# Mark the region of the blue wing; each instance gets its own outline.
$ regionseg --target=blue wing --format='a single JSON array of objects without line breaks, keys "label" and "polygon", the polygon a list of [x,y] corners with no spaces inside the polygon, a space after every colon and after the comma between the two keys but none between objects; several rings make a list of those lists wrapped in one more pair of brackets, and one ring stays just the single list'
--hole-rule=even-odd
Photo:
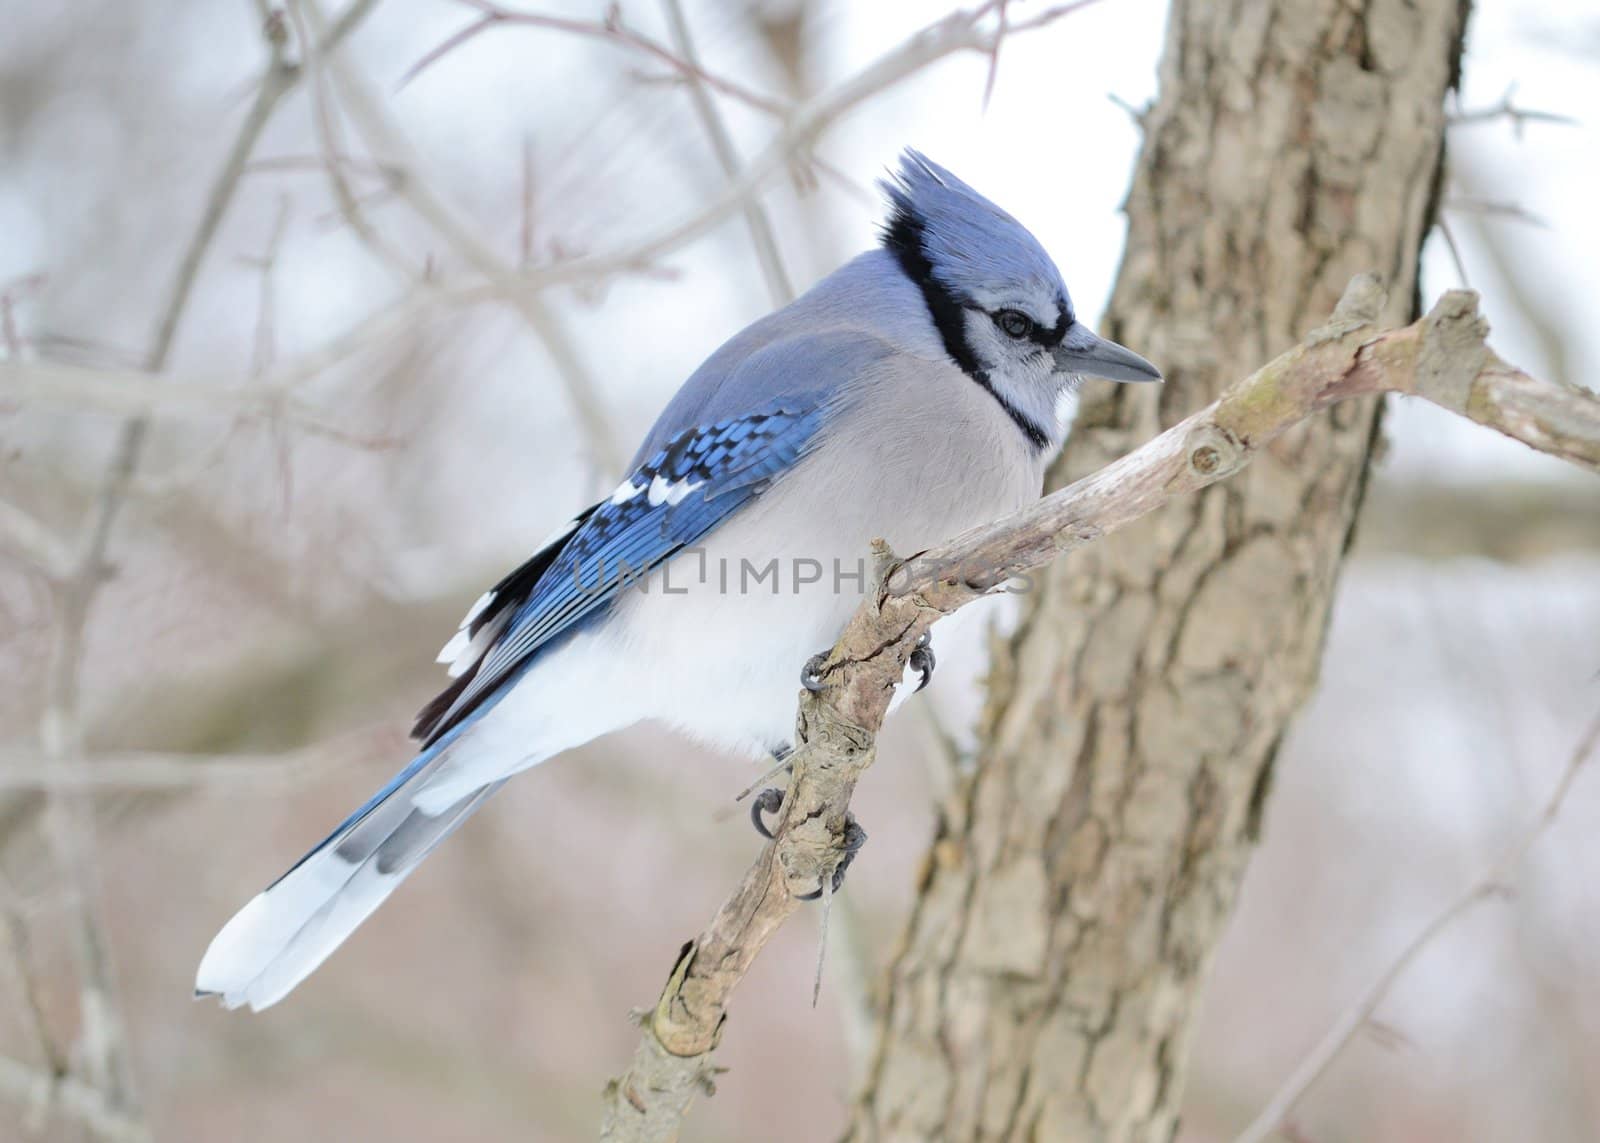
[{"label": "blue wing", "polygon": [[[895,350],[878,336],[839,322],[856,317],[861,305],[824,304],[812,292],[785,309],[763,318],[725,343],[694,372],[663,411],[634,458],[635,465],[653,456],[679,433],[696,426],[713,424],[761,407],[810,408],[836,400]],[[846,270],[871,271],[871,264],[859,259]],[[902,272],[889,261],[888,272],[898,276]],[[797,326],[811,331],[797,336],[792,333]],[[844,303],[855,299],[849,291],[844,291]]]},{"label": "blue wing", "polygon": [[800,407],[785,405],[684,430],[634,470],[611,497],[583,513],[569,536],[545,548],[484,598],[490,601],[462,628],[468,641],[487,629],[493,639],[463,676],[420,715],[415,733],[431,746],[547,646],[602,613],[622,589],[703,536],[749,502],[804,454],[829,410],[825,401]]},{"label": "blue wing", "polygon": [[[585,510],[478,602],[441,659],[452,660],[455,682],[420,713],[412,733],[429,746],[493,696],[543,647],[604,611],[624,582],[623,564],[633,576],[697,541],[761,492],[810,446],[823,420],[846,402],[857,383],[894,350],[882,339],[855,326],[856,294],[846,289],[844,303],[824,305],[812,293],[731,338],[692,375],[662,413],[635,457],[632,474],[611,499]],[[874,263],[858,258],[841,273],[873,274]],[[888,274],[899,270],[885,260]]]}]

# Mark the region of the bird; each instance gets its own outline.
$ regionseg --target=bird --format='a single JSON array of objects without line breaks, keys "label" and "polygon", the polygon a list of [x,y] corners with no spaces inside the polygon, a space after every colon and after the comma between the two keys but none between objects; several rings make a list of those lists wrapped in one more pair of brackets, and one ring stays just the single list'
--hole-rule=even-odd
[{"label": "bird", "polygon": [[259,1011],[280,1001],[333,953],[427,856],[517,773],[616,729],[655,719],[709,746],[767,759],[784,754],[794,731],[799,665],[834,643],[869,587],[871,542],[882,538],[897,552],[918,552],[1021,508],[1041,496],[1046,467],[1065,438],[1083,377],[1130,383],[1162,380],[1156,366],[1080,322],[1056,264],[1024,225],[922,153],[907,148],[880,184],[887,203],[878,243],[717,348],[670,399],[611,495],[575,514],[474,604],[440,656],[452,681],[415,720],[419,751],[391,780],[221,928],[198,965],[195,994]]}]

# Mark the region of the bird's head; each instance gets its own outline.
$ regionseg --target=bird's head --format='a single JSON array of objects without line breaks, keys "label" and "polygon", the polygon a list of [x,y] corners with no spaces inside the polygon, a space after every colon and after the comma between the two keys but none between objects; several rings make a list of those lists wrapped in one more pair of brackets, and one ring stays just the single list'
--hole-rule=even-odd
[{"label": "bird's head", "polygon": [[1061,393],[1086,375],[1124,382],[1159,381],[1162,375],[1150,362],[1077,322],[1070,296],[1055,265],[1036,239],[1017,221],[952,174],[910,148],[892,178],[882,182],[890,207],[882,242],[921,291],[950,358],[992,392],[1023,430],[1041,447],[1055,439],[1054,406]]}]

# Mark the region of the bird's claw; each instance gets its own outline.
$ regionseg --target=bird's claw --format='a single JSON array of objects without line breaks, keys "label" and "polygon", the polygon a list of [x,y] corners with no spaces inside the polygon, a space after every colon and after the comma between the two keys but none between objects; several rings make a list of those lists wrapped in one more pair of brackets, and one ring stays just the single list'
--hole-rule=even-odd
[{"label": "bird's claw", "polygon": [[781,807],[785,791],[774,787],[770,787],[761,791],[752,802],[750,814],[752,823],[759,834],[768,840],[775,840],[775,835],[766,825],[763,814],[774,813]]},{"label": "bird's claw", "polygon": [[[843,842],[843,852],[832,874],[831,892],[838,893],[845,879],[846,872],[856,855],[866,843],[867,835],[852,814],[847,813],[845,819]],[[797,898],[806,901],[817,900],[823,896],[823,891],[820,886],[816,891]]]},{"label": "bird's claw", "polygon": [[[847,813],[845,819],[842,854],[832,874],[832,892],[838,892],[842,886],[848,868],[867,840],[867,834],[852,814]],[[761,791],[752,802],[750,815],[753,826],[760,835],[768,840],[775,840],[775,835],[765,822],[764,815],[775,813],[782,807],[785,791],[774,787],[770,787]],[[820,887],[815,891],[797,898],[807,901],[819,899],[823,894]]]},{"label": "bird's claw", "polygon": [[924,632],[914,646],[908,660],[910,668],[920,673],[921,679],[914,693],[918,693],[928,685],[935,671],[936,659],[931,644],[931,632]]},{"label": "bird's claw", "polygon": [[819,693],[823,688],[823,675],[829,653],[825,651],[812,656],[803,667],[800,681],[805,689],[813,693]]}]

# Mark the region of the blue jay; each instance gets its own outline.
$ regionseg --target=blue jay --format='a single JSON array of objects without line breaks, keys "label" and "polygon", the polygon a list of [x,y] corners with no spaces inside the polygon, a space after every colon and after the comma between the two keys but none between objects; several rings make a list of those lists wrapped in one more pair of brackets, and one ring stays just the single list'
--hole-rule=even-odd
[{"label": "blue jay", "polygon": [[613,730],[656,718],[710,744],[763,757],[784,750],[793,730],[799,666],[835,641],[867,588],[869,542],[881,536],[899,553],[918,552],[1036,500],[1082,375],[1127,382],[1160,380],[1155,366],[1079,323],[1057,268],[1029,231],[956,177],[913,150],[883,185],[889,204],[880,247],[856,257],[791,304],[742,330],[707,359],[666,406],[615,492],[562,525],[527,561],[479,598],[440,657],[454,681],[417,718],[418,755],[291,869],[242,908],[214,938],[197,971],[196,992],[259,1011],[279,1001],[338,947],[430,853],[516,773]]}]

